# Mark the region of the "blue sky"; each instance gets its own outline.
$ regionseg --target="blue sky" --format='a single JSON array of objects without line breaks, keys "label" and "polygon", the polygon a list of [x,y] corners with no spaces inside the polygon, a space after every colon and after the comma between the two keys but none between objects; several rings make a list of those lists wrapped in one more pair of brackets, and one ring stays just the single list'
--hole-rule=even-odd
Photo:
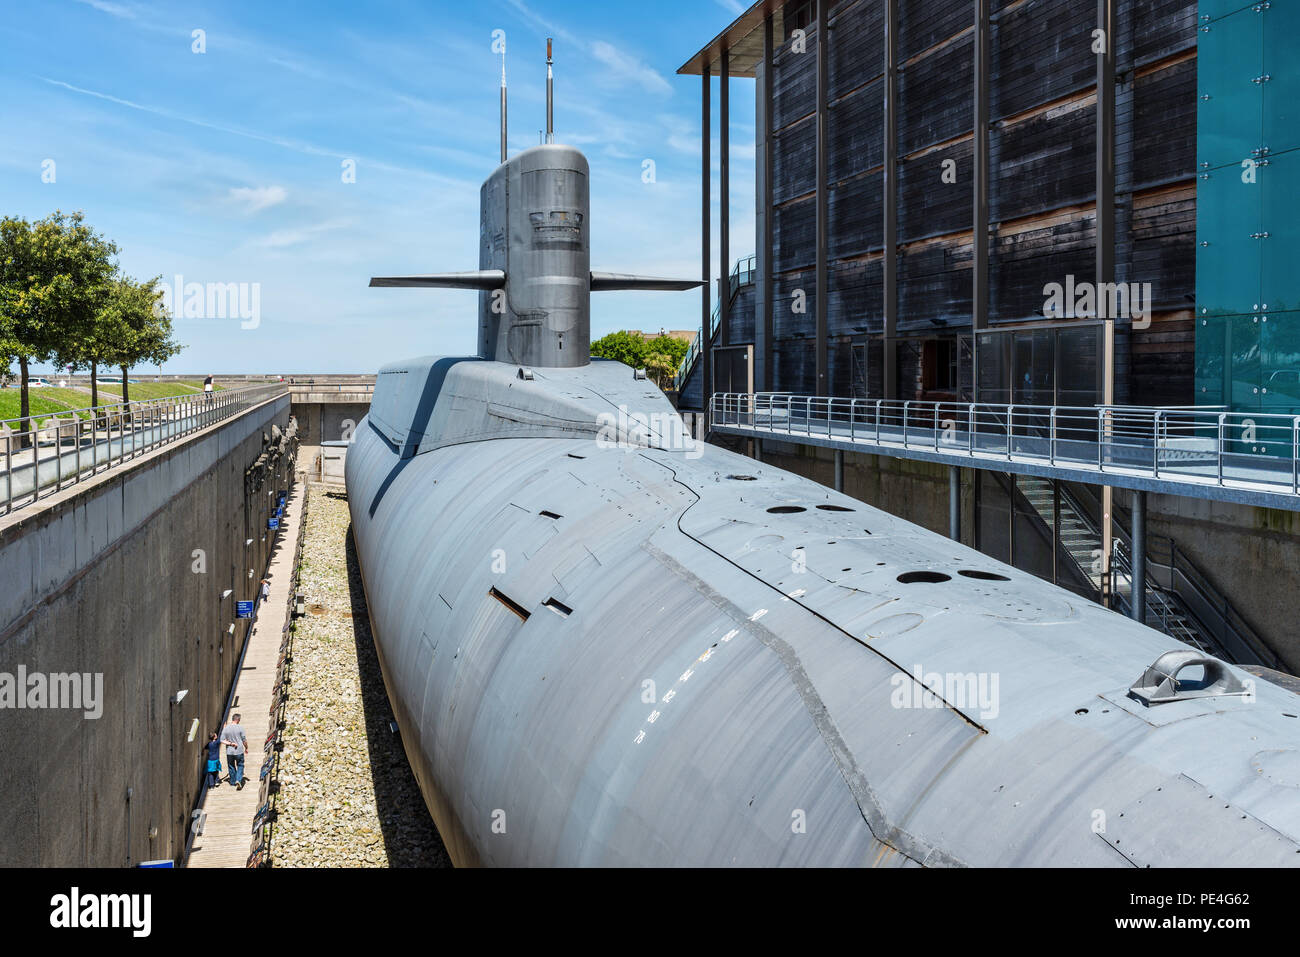
[{"label": "blue sky", "polygon": [[[545,37],[556,38],[556,140],[583,148],[592,166],[592,268],[686,277],[699,274],[700,80],[674,71],[744,9],[739,0],[669,0],[596,4],[566,0],[175,3],[140,0],[42,0],[7,6],[0,47],[4,134],[0,142],[0,213],[38,219],[55,209],[84,210],[90,223],[120,245],[120,264],[130,275],[198,283],[258,283],[260,322],[178,316],[174,328],[186,349],[164,372],[365,372],[404,355],[473,353],[476,341],[476,293],[458,291],[366,288],[369,276],[477,268],[478,187],[497,163],[499,58],[492,50],[492,31],[506,32],[512,152],[536,144],[544,121]],[[699,293],[602,293],[592,297],[593,337],[621,328],[698,328]],[[739,79],[732,84],[732,259],[753,251],[753,82]],[[715,259],[718,148],[716,116],[713,130]],[[343,183],[343,161],[355,160],[355,182]],[[645,159],[655,162],[655,183],[642,182]],[[202,30],[204,53],[195,52],[194,30]]]}]

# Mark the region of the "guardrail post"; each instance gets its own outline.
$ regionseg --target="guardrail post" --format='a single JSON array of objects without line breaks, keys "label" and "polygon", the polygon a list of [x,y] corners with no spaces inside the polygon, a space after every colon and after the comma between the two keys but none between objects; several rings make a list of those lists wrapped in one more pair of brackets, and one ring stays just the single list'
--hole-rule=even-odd
[{"label": "guardrail post", "polygon": [[850,441],[855,442],[856,426],[856,398],[850,399]]},{"label": "guardrail post", "polygon": [[1159,475],[1160,447],[1160,436],[1162,416],[1163,414],[1161,410],[1157,410],[1154,414],[1153,429],[1153,474],[1157,479]]},{"label": "guardrail post", "polygon": [[1104,418],[1105,410],[1101,408],[1098,409],[1097,433],[1097,464],[1099,471],[1104,471],[1103,454]]},{"label": "guardrail post", "polygon": [[1014,404],[1007,406],[1007,424],[1006,457],[1009,461],[1012,456],[1012,440],[1014,428]]},{"label": "guardrail post", "polygon": [[1292,469],[1292,480],[1293,494],[1300,494],[1300,458],[1300,416],[1295,416],[1293,420],[1293,439],[1292,448],[1293,452]]},{"label": "guardrail post", "polygon": [[937,454],[939,449],[940,439],[940,416],[942,403],[936,401],[934,409],[934,449]]},{"label": "guardrail post", "polygon": [[974,440],[976,421],[976,405],[973,401],[970,406],[968,420],[968,455],[972,456],[975,449]]},{"label": "guardrail post", "polygon": [[1223,477],[1224,435],[1227,413],[1220,412],[1218,419],[1218,436],[1216,452],[1218,477],[1218,484],[1223,485]]},{"label": "guardrail post", "polygon": [[1050,410],[1049,417],[1049,464],[1055,465],[1055,449],[1057,430],[1057,407],[1053,406]]},{"label": "guardrail post", "polygon": [[877,399],[875,405],[875,444],[879,446],[880,442],[881,419],[882,399]]},{"label": "guardrail post", "polygon": [[908,429],[911,400],[904,401],[903,420],[903,429],[902,436],[904,449],[908,448]]}]

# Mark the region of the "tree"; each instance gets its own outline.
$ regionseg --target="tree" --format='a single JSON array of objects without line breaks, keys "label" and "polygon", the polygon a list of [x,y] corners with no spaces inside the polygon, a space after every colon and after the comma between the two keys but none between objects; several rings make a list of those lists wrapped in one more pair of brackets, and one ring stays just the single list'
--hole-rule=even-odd
[{"label": "tree", "polygon": [[662,334],[647,343],[646,367],[656,375],[656,382],[662,388],[674,378],[689,349],[688,343],[683,340]]},{"label": "tree", "polygon": [[647,352],[645,339],[637,333],[623,331],[606,334],[591,345],[591,356],[615,360],[630,366],[635,369],[644,368]]},{"label": "tree", "polygon": [[32,362],[47,361],[74,351],[72,344],[98,307],[98,300],[114,269],[112,259],[118,249],[86,224],[80,211],[68,215],[58,211],[34,223],[13,216],[0,220],[0,355],[19,363],[21,432],[30,430],[29,367]]},{"label": "tree", "polygon": [[172,338],[172,319],[162,305],[162,292],[158,287],[162,277],[156,277],[139,283],[123,276],[116,284],[106,307],[108,314],[105,327],[111,335],[104,359],[120,368],[122,379],[122,402],[129,406],[129,369],[142,361],[161,365],[184,348]]}]

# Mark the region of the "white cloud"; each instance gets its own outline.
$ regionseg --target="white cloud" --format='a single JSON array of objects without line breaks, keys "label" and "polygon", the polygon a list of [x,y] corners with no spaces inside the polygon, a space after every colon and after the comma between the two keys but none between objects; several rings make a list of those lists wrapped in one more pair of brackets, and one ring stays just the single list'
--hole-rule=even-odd
[{"label": "white cloud", "polygon": [[745,5],[737,0],[714,0],[720,6],[737,16],[741,15],[746,9]]},{"label": "white cloud", "polygon": [[135,10],[125,5],[104,0],[77,0],[77,2],[90,6],[97,10],[122,19],[136,19],[138,15]]},{"label": "white cloud", "polygon": [[244,212],[251,214],[286,201],[287,192],[283,186],[267,186],[265,187],[236,187],[229,190],[227,196],[228,201],[242,207]]},{"label": "white cloud", "polygon": [[594,57],[609,68],[616,74],[641,85],[647,92],[671,95],[672,87],[662,75],[633,56],[624,52],[604,41],[596,41],[591,44],[591,51]]},{"label": "white cloud", "polygon": [[253,241],[252,245],[263,248],[274,249],[281,249],[301,244],[308,241],[321,234],[342,228],[351,224],[346,221],[329,221],[308,226],[282,230],[278,230]]}]

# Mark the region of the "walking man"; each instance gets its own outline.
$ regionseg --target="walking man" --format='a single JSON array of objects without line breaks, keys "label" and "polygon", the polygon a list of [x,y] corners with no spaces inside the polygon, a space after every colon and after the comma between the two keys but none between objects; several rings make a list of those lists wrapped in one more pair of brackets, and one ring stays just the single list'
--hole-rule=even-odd
[{"label": "walking man", "polygon": [[213,397],[214,384],[212,375],[208,374],[204,380],[203,389],[206,402],[210,402]]},{"label": "walking man", "polygon": [[226,746],[226,750],[229,783],[236,786],[236,790],[241,790],[244,784],[243,771],[247,741],[245,733],[239,723],[241,716],[237,713],[232,715],[230,723],[226,725],[222,732],[221,739]]}]

